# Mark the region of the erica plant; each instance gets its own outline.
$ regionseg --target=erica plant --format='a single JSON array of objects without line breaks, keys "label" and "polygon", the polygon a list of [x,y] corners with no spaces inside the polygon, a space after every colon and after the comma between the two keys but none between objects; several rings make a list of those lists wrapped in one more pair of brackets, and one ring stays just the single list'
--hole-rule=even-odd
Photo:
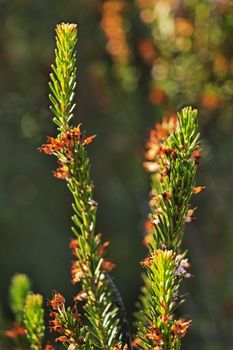
[{"label": "erica plant", "polygon": [[195,178],[198,161],[200,157],[198,124],[197,126],[197,111],[189,107],[183,109],[181,113],[178,113],[178,117],[172,116],[163,120],[162,124],[156,124],[150,135],[150,139],[147,144],[145,168],[151,175],[151,188],[149,204],[150,212],[146,224],[147,234],[144,241],[148,249],[148,256],[140,263],[147,273],[144,275],[145,285],[141,299],[140,310],[137,314],[138,322],[138,338],[136,342],[141,349],[161,349],[165,350],[180,349],[181,345],[181,339],[186,333],[192,321],[184,318],[177,318],[175,311],[180,304],[184,302],[184,297],[180,295],[179,288],[183,279],[191,276],[187,270],[190,266],[187,257],[187,251],[182,251],[182,242],[185,223],[192,221],[194,211],[189,204],[192,194],[202,191],[204,187],[195,187]]},{"label": "erica plant", "polygon": [[[93,185],[90,174],[90,164],[86,149],[96,136],[87,136],[81,128],[80,124],[73,126],[72,121],[75,108],[77,26],[63,23],[56,27],[55,63],[52,67],[49,84],[51,91],[50,97],[53,120],[57,127],[57,136],[48,138],[47,142],[40,147],[38,151],[57,157],[58,167],[53,173],[55,177],[65,181],[73,199],[73,207],[72,226],[73,238],[70,245],[74,259],[71,267],[72,283],[77,285],[77,293],[74,297],[73,305],[67,306],[64,296],[57,291],[48,303],[50,311],[49,330],[56,333],[55,341],[70,350],[95,350],[99,349],[110,350],[150,349],[157,350],[178,350],[181,346],[181,341],[189,328],[191,320],[176,315],[176,308],[185,301],[179,290],[182,280],[190,276],[187,252],[182,247],[185,222],[192,222],[194,211],[189,204],[192,194],[202,191],[205,187],[195,187],[196,171],[200,155],[197,111],[189,107],[182,110],[178,115],[165,119],[152,130],[146,148],[146,161],[143,166],[151,175],[151,189],[149,201],[150,211],[146,225],[147,233],[144,242],[148,250],[148,256],[140,263],[145,271],[143,276],[144,284],[137,314],[137,326],[135,339],[131,340],[130,332],[123,303],[119,292],[110,275],[111,271],[116,265],[106,258],[109,242],[102,242],[101,235],[96,233],[96,219],[97,203],[93,197]],[[17,321],[12,329],[6,332],[8,336],[13,339],[17,349],[50,350],[54,349],[53,345],[43,345],[44,331],[42,296],[32,293],[30,283],[26,276],[18,275],[13,279],[10,291],[11,307]]]},{"label": "erica plant", "polygon": [[[55,51],[55,63],[52,67],[51,80],[49,84],[51,91],[50,99],[52,104],[51,109],[54,115],[53,120],[57,126],[58,134],[56,138],[48,137],[48,143],[41,146],[40,151],[50,155],[55,155],[58,160],[59,167],[54,173],[55,177],[65,180],[68,188],[73,197],[73,206],[74,213],[72,217],[73,225],[72,229],[75,239],[70,243],[75,260],[72,265],[72,280],[74,284],[79,283],[81,287],[80,293],[75,297],[73,309],[66,309],[64,298],[58,293],[51,302],[52,311],[51,315],[53,319],[50,323],[50,328],[61,335],[57,339],[66,345],[70,345],[75,349],[111,349],[123,346],[125,341],[121,328],[118,304],[114,301],[115,295],[110,281],[109,272],[116,266],[105,258],[109,242],[101,243],[101,235],[95,233],[97,203],[93,198],[93,185],[90,175],[90,165],[86,150],[86,146],[93,141],[94,136],[88,137],[81,130],[80,125],[74,127],[70,124],[75,106],[74,102],[76,79],[76,55],[77,29],[75,24],[60,24],[56,30],[56,39],[57,47]],[[84,321],[79,314],[79,303],[83,303]]]}]

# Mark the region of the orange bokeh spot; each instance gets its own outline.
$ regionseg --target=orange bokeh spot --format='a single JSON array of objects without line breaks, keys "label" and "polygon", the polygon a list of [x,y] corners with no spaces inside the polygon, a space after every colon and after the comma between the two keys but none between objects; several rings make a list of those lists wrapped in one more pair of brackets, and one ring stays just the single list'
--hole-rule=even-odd
[{"label": "orange bokeh spot", "polygon": [[153,104],[158,105],[164,102],[166,98],[166,95],[164,91],[158,88],[153,88],[149,93],[149,101]]}]

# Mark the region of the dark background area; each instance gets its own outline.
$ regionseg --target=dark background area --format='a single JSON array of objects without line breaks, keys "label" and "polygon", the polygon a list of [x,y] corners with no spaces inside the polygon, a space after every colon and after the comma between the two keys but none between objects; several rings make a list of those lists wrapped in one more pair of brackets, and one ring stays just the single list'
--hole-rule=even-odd
[{"label": "dark background area", "polygon": [[48,77],[54,57],[54,31],[56,24],[62,21],[78,23],[79,40],[78,45],[78,71],[77,106],[75,123],[81,122],[89,135],[94,134],[98,136],[88,148],[92,166],[92,174],[96,186],[95,197],[99,203],[98,216],[98,231],[103,233],[103,238],[111,240],[110,257],[119,266],[112,274],[122,294],[131,320],[141,285],[139,261],[146,255],[142,243],[147,210],[147,195],[149,191],[149,176],[143,171],[144,147],[149,129],[165,115],[173,112],[188,104],[198,107],[202,141],[203,157],[196,184],[207,186],[207,191],[193,198],[192,205],[198,206],[196,222],[187,225],[184,246],[188,249],[194,277],[185,284],[184,291],[189,293],[186,304],[182,308],[182,314],[189,315],[193,320],[192,330],[184,341],[184,348],[209,350],[232,349],[233,311],[232,159],[233,69],[233,9],[231,1],[162,1],[154,0],[120,1],[72,0],[68,1],[16,0],[6,1],[0,0],[0,148],[1,170],[0,193],[0,268],[0,316],[1,328],[6,328],[11,320],[7,297],[9,281],[15,272],[25,272],[33,282],[34,290],[50,298],[53,290],[61,291],[69,301],[77,290],[70,283],[70,266],[71,256],[68,246],[71,236],[71,200],[64,182],[53,179],[52,172],[56,166],[55,160],[38,153],[37,149],[46,139],[46,135],[56,135],[48,105]]}]

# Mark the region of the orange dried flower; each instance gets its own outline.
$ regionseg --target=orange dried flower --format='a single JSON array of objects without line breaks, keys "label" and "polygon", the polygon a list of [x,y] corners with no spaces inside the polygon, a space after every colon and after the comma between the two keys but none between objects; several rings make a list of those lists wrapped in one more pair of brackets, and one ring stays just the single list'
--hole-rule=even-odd
[{"label": "orange dried flower", "polygon": [[40,148],[38,148],[39,151],[49,155],[53,154],[58,151],[59,151],[63,148],[64,144],[63,142],[56,139],[52,137],[48,137],[47,139],[48,143],[47,144],[43,144]]},{"label": "orange dried flower", "polygon": [[81,291],[74,297],[74,301],[80,301],[87,300],[88,296],[86,292],[85,291]]},{"label": "orange dried flower", "polygon": [[195,219],[194,214],[194,213],[197,208],[193,208],[195,209],[189,209],[187,214],[185,218],[185,222],[187,223],[191,222]]},{"label": "orange dried flower", "polygon": [[164,153],[168,155],[171,154],[172,150],[168,147],[167,146],[165,147],[161,146],[160,148],[160,152]]},{"label": "orange dried flower", "polygon": [[180,336],[180,337],[184,337],[188,329],[189,328],[192,321],[191,320],[187,321],[184,320],[186,319],[180,319],[176,321],[175,324],[172,325],[171,330],[173,333],[174,334]]},{"label": "orange dried flower", "polygon": [[128,350],[128,348],[129,350],[128,345],[125,345],[123,348],[119,345],[117,343],[114,347],[114,350]]},{"label": "orange dried flower", "polygon": [[115,345],[114,348],[114,350],[121,350],[121,347],[119,345]]},{"label": "orange dried flower", "polygon": [[25,327],[21,326],[16,323],[14,323],[12,329],[6,331],[5,333],[8,337],[12,338],[16,338],[24,336],[27,332],[27,329]]},{"label": "orange dried flower", "polygon": [[150,245],[152,240],[152,236],[148,233],[148,235],[147,233],[143,239],[143,245],[147,248],[149,248]]},{"label": "orange dried flower", "polygon": [[82,269],[81,269],[78,261],[73,261],[72,263],[71,270],[71,274],[72,278],[71,282],[74,284],[75,284],[81,281],[82,277],[83,277],[83,273]]},{"label": "orange dried flower", "polygon": [[147,220],[144,225],[145,230],[149,233],[151,233],[154,229],[154,225],[151,220]]},{"label": "orange dried flower", "polygon": [[197,194],[205,190],[206,188],[206,186],[199,186],[197,187],[193,187],[193,193],[196,194]]},{"label": "orange dried flower", "polygon": [[60,306],[65,304],[65,298],[59,293],[55,293],[53,298],[51,298],[53,299],[49,301],[49,305],[51,305],[53,309],[58,309],[59,307]]},{"label": "orange dried flower", "polygon": [[[165,152],[165,154],[169,152],[171,153],[171,157],[175,157],[175,155],[172,150],[171,150],[167,147],[163,147],[163,142],[168,138],[171,133],[175,131],[177,127],[177,117],[173,115],[169,117],[164,118],[161,124],[160,123],[156,123],[154,127],[150,132],[150,135],[149,140],[146,144],[146,148],[147,150],[145,154],[145,156],[148,161],[157,163],[163,155]],[[149,169],[146,170],[157,170],[155,169],[150,169],[151,165],[149,164],[148,163]],[[157,157],[159,154],[159,160]]]},{"label": "orange dried flower", "polygon": [[72,255],[76,256],[76,251],[78,247],[78,241],[77,239],[73,239],[73,241],[72,239],[69,245],[70,249],[71,247]]},{"label": "orange dried flower", "polygon": [[64,165],[60,167],[56,169],[57,170],[53,172],[54,177],[56,178],[65,180],[66,179],[69,177],[69,170],[68,166]]},{"label": "orange dried flower", "polygon": [[146,258],[140,262],[140,264],[143,268],[151,266],[151,265],[153,261],[153,256],[150,256]]},{"label": "orange dried flower", "polygon": [[134,339],[131,343],[132,347],[134,348],[139,344],[141,343],[141,339],[139,338]]},{"label": "orange dried flower", "polygon": [[162,340],[162,336],[161,332],[158,327],[154,327],[153,325],[149,327],[149,333],[147,333],[146,337],[151,340],[156,344],[154,345],[158,345],[160,344]]},{"label": "orange dried flower", "polygon": [[64,329],[58,317],[57,319],[57,315],[58,316],[60,316],[56,313],[51,313],[50,316],[56,317],[56,318],[53,320],[49,321],[49,326],[50,332],[54,331],[60,333],[62,333]]},{"label": "orange dried flower", "polygon": [[81,319],[81,316],[78,311],[76,304],[75,304],[72,310],[73,314],[74,317],[77,322],[78,320],[81,326],[81,321],[80,323]]},{"label": "orange dried flower", "polygon": [[65,336],[61,336],[59,337],[58,337],[54,340],[57,342],[58,341],[64,343],[68,341],[68,338]]},{"label": "orange dried flower", "polygon": [[194,151],[191,157],[191,161],[192,160],[194,161],[196,165],[199,165],[199,161],[201,157],[201,151],[202,150],[198,149]]},{"label": "orange dried flower", "polygon": [[[64,153],[68,159],[72,158],[72,151],[74,147],[76,141],[83,145],[87,145],[92,142],[92,140],[97,136],[95,135],[88,137],[86,137],[85,133],[81,133],[80,129],[80,125],[69,130],[65,133],[60,136],[58,140],[52,137],[48,137],[47,139],[48,143],[47,144],[43,144],[40,148],[38,148],[39,151],[49,155],[55,154],[55,153],[63,150]],[[54,175],[59,178],[63,178],[65,177],[60,176],[61,169],[59,168],[58,176]]]},{"label": "orange dried flower", "polygon": [[44,350],[54,350],[54,347],[52,345],[48,344],[46,345]]},{"label": "orange dried flower", "polygon": [[91,143],[96,136],[97,135],[91,135],[93,136],[85,137],[83,138],[81,142],[83,145],[87,145]]},{"label": "orange dried flower", "polygon": [[162,194],[163,198],[168,200],[171,199],[171,194],[169,192],[165,192]]},{"label": "orange dried flower", "polygon": [[107,241],[105,242],[98,247],[98,252],[99,256],[100,256],[102,257],[104,253],[109,246],[110,245],[110,241]]},{"label": "orange dried flower", "polygon": [[107,260],[103,260],[103,261],[101,265],[101,269],[104,271],[109,272],[116,268],[116,264],[115,264],[112,262]]}]

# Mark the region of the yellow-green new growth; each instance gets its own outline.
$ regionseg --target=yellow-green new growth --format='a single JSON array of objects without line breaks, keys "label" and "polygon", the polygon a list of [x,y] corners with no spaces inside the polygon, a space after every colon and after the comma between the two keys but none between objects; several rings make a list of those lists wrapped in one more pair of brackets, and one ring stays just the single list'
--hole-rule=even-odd
[{"label": "yellow-green new growth", "polygon": [[54,115],[53,121],[57,125],[60,132],[66,132],[68,124],[73,115],[73,111],[75,107],[74,98],[75,97],[74,90],[76,86],[76,50],[75,52],[77,41],[77,26],[74,24],[67,24],[63,23],[56,26],[56,41],[57,47],[55,50],[55,64],[51,66],[53,71],[50,75],[50,79],[49,86],[52,92],[49,97],[52,104],[50,107]]},{"label": "yellow-green new growth", "polygon": [[12,279],[9,290],[10,307],[15,316],[16,321],[21,324],[23,317],[23,311],[26,297],[28,293],[31,289],[31,284],[29,278],[24,274],[15,274]]},{"label": "yellow-green new growth", "polygon": [[27,331],[26,335],[30,343],[30,346],[32,350],[41,350],[42,348],[42,343],[44,335],[44,319],[43,300],[42,296],[39,294],[28,294],[25,301],[24,310],[23,321],[24,325],[27,330]]}]

